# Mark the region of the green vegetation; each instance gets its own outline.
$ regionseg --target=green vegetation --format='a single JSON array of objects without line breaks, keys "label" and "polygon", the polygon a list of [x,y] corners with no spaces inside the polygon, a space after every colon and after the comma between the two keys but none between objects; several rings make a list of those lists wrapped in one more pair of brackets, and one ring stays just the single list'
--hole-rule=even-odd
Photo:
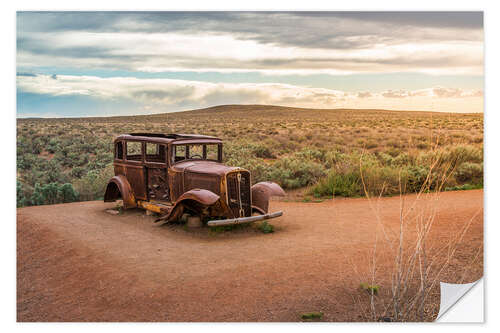
[{"label": "green vegetation", "polygon": [[322,319],[323,315],[323,312],[307,312],[309,313],[305,313],[301,314],[301,319],[303,320],[310,321],[314,320],[318,320]]},{"label": "green vegetation", "polygon": [[360,283],[360,289],[363,290],[367,291],[370,294],[377,295],[379,291],[380,287],[381,286],[375,285],[370,285],[366,283]]},{"label": "green vegetation", "polygon": [[403,192],[417,192],[430,174],[430,187],[435,186],[443,170],[451,173],[444,183],[444,189],[481,188],[483,183],[483,114],[459,114],[365,110],[316,110],[266,106],[222,106],[203,110],[146,116],[62,119],[17,119],[17,206],[22,206],[84,200],[102,200],[107,181],[113,174],[113,138],[119,134],[132,132],[195,133],[218,136],[224,140],[224,163],[251,170],[253,183],[268,180],[276,181],[286,190],[298,189],[304,196],[304,201],[334,196],[364,196],[364,185],[369,193],[388,195],[398,194],[400,178]]},{"label": "green vegetation", "polygon": [[40,205],[62,203],[67,203],[77,201],[79,196],[71,184],[67,183],[63,184],[53,183],[42,185],[36,183],[34,187],[33,191],[29,197],[27,197],[21,183],[17,180],[17,207],[20,207],[30,205]]},{"label": "green vegetation", "polygon": [[[363,196],[367,192],[372,195],[393,195],[403,193],[417,192],[424,187],[430,190],[434,190],[444,182],[446,188],[460,187],[466,184],[474,184],[475,188],[482,188],[483,178],[482,148],[466,145],[462,145],[454,147],[441,148],[433,151],[413,151],[409,153],[401,153],[394,157],[383,153],[374,153],[366,152],[362,154],[354,152],[350,154],[339,154],[335,161],[324,163],[332,163],[328,176],[319,180],[308,192],[316,197],[329,196],[339,196],[348,197]],[[443,175],[450,175],[444,180]]]},{"label": "green vegetation", "polygon": [[258,229],[262,232],[266,234],[269,233],[273,233],[274,231],[274,227],[273,225],[268,223],[267,221],[263,221],[263,222],[259,224]]},{"label": "green vegetation", "polygon": [[223,233],[227,231],[229,231],[240,230],[249,228],[252,225],[249,223],[239,223],[241,224],[226,225],[210,227],[210,233],[213,234]]}]

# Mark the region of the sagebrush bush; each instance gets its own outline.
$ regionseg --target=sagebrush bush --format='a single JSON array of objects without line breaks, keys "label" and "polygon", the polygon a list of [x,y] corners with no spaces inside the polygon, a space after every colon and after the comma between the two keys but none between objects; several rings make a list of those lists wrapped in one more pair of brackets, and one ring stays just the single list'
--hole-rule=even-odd
[{"label": "sagebrush bush", "polygon": [[74,186],[80,195],[80,200],[97,200],[103,198],[107,183],[110,178],[114,176],[114,170],[111,164],[105,168],[101,170],[93,170],[89,171],[86,175],[79,179],[74,182]]},{"label": "sagebrush bush", "polygon": [[483,163],[464,162],[458,167],[456,171],[455,176],[457,180],[463,183],[481,183],[482,185],[483,179]]},{"label": "sagebrush bush", "polygon": [[303,187],[313,184],[326,174],[324,166],[317,162],[298,158],[295,156],[289,156],[281,159],[274,163],[270,169],[268,175],[269,179],[276,181],[286,189],[291,189]]},{"label": "sagebrush bush", "polygon": [[30,200],[32,205],[41,205],[73,202],[78,200],[78,193],[74,189],[72,185],[68,183],[64,184],[52,183],[41,185],[37,183],[35,186],[34,191],[32,195]]},{"label": "sagebrush bush", "polygon": [[361,181],[359,173],[354,172],[350,172],[345,174],[341,174],[333,172],[330,172],[327,177],[320,180],[314,185],[310,191],[315,197],[329,196],[333,196],[352,197],[359,196],[361,192]]}]

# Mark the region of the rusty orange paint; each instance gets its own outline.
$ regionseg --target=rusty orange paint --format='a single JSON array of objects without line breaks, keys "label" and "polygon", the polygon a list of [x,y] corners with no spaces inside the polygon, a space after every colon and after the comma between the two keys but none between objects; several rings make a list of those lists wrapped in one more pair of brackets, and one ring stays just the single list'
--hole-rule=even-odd
[{"label": "rusty orange paint", "polygon": [[184,212],[202,217],[234,219],[252,216],[252,211],[267,212],[269,198],[273,195],[284,195],[284,192],[278,184],[270,182],[260,183],[251,187],[251,173],[243,168],[226,166],[222,162],[222,140],[215,137],[192,134],[174,134],[132,133],[118,136],[114,141],[115,149],[114,167],[115,175],[109,182],[105,194],[105,201],[113,201],[121,197],[124,202],[124,208],[140,207],[163,215],[159,220],[166,221],[178,220]]}]

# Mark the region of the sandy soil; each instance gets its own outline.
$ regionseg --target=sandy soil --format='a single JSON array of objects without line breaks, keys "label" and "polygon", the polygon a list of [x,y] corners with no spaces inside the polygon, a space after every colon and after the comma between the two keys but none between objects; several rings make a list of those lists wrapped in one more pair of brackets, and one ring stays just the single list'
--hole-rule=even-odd
[{"label": "sandy soil", "polygon": [[[367,293],[359,290],[360,282],[370,282],[373,259],[376,269],[375,282],[381,286],[382,293],[390,291],[390,275],[394,265],[394,241],[399,237],[400,197],[378,199],[338,199],[315,203],[304,203],[275,201],[271,203],[271,211],[284,210],[284,216],[270,222],[277,228],[273,234],[264,234],[252,227],[231,232],[214,233],[207,230],[188,230],[180,226],[157,226],[152,223],[154,218],[139,210],[128,211],[120,215],[111,215],[104,210],[114,207],[114,203],[88,202],[21,208],[17,212],[17,321],[299,321],[302,312],[323,311],[323,321],[351,321],[366,320],[362,310],[368,301]],[[439,266],[446,260],[448,251],[437,252],[456,237],[471,220],[470,225],[441,277],[441,281],[463,283],[477,280],[483,273],[483,191],[475,190],[443,193],[418,198],[414,195],[404,197],[405,225],[405,243],[409,246],[414,242],[416,221],[431,216],[435,217],[427,245],[429,256],[437,256]],[[435,304],[439,302],[439,288],[434,288],[428,311],[431,317],[437,313]]]}]

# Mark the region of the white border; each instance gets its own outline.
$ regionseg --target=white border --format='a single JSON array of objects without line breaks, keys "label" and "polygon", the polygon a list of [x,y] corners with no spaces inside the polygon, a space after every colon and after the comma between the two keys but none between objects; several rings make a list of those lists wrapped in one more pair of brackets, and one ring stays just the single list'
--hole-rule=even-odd
[{"label": "white border", "polygon": [[227,0],[162,2],[143,0],[139,1],[122,0],[73,2],[65,1],[43,0],[45,1],[30,1],[4,2],[1,13],[3,50],[1,54],[2,60],[2,112],[1,133],[3,141],[3,154],[9,158],[3,159],[0,171],[3,186],[0,192],[2,207],[2,225],[5,230],[1,233],[2,259],[3,267],[1,277],[2,294],[0,312],[4,331],[16,330],[41,332],[46,331],[53,332],[70,330],[79,332],[98,331],[106,331],[110,329],[119,329],[124,332],[147,329],[153,331],[178,330],[185,331],[196,330],[224,332],[253,332],[263,330],[285,329],[294,332],[302,329],[330,331],[345,328],[375,331],[420,331],[424,325],[426,330],[441,330],[446,327],[458,331],[470,331],[478,328],[499,326],[498,312],[499,278],[497,260],[485,264],[487,297],[486,314],[486,325],[428,324],[393,325],[383,324],[295,324],[246,324],[16,324],[15,249],[15,118],[16,111],[15,96],[15,22],[16,10],[365,10],[485,10],[485,43],[486,47],[485,68],[486,77],[485,92],[485,184],[485,233],[488,237],[485,242],[485,260],[499,251],[500,221],[498,212],[493,210],[498,205],[500,184],[498,173],[500,162],[498,147],[499,142],[500,110],[498,100],[500,83],[498,79],[500,58],[498,39],[500,28],[500,17],[495,1],[446,1],[424,0],[407,2],[401,1],[359,1],[353,0],[342,2],[312,0],[304,1],[269,1],[257,0],[245,2],[238,2]]}]

